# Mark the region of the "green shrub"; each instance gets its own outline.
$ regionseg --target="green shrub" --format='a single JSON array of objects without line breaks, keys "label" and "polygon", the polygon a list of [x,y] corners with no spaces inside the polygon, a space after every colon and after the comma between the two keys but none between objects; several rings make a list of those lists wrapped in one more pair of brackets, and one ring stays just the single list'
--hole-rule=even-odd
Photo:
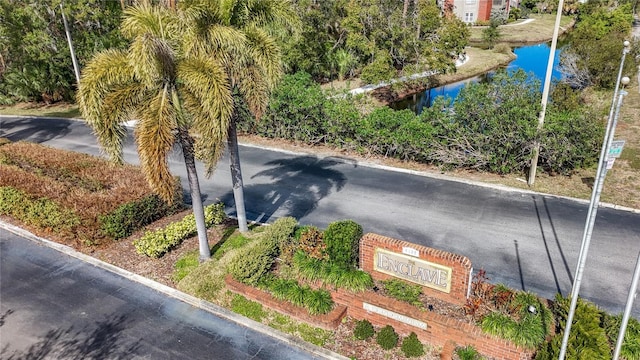
[{"label": "green shrub", "polygon": [[[511,316],[503,313],[495,312],[489,314],[482,319],[481,326],[483,331],[509,340],[520,346],[531,348],[538,346],[543,343],[550,329],[551,313],[540,301],[535,295],[530,293],[520,292],[515,295],[509,305],[510,308],[515,309],[517,320]],[[535,313],[529,312],[529,306],[535,306]]]},{"label": "green shrub", "polygon": [[[630,316],[627,326],[623,342],[620,353],[621,357],[626,360],[640,360],[640,322],[634,318]],[[604,326],[609,342],[614,349],[618,337],[622,320],[622,315],[620,314],[615,316],[606,314],[604,317]]]},{"label": "green shrub", "polygon": [[424,346],[417,337],[417,335],[412,331],[408,337],[404,338],[402,342],[401,349],[405,356],[410,357],[417,357],[425,354]]},{"label": "green shrub", "polygon": [[398,300],[407,302],[413,305],[421,305],[420,297],[422,290],[422,286],[410,284],[404,281],[396,279],[391,279],[383,281],[384,288],[387,294],[392,297]]},{"label": "green shrub", "polygon": [[32,199],[28,195],[21,191],[12,187],[0,187],[0,213],[11,216],[27,224],[56,233],[71,231],[73,228],[81,223],[79,216],[71,210],[62,207],[55,202],[47,198]]},{"label": "green shrub", "polygon": [[[601,325],[602,319],[602,313],[594,304],[578,299],[573,321],[569,337],[566,356],[567,359],[581,359],[598,360],[611,359],[611,354],[607,337],[604,329]],[[554,315],[558,320],[556,335],[549,342],[542,344],[539,348],[535,358],[537,360],[548,360],[557,359],[559,355],[562,343],[566,321],[569,312],[570,302],[568,298],[562,298],[558,293],[553,308]]]},{"label": "green shrub", "polygon": [[[160,257],[186,239],[197,233],[195,218],[193,214],[189,214],[179,221],[173,223],[162,229],[155,231],[148,231],[140,238],[134,241],[134,245],[138,253],[146,255],[150,257]],[[220,224],[226,217],[224,210],[224,205],[220,203],[205,206],[205,223],[207,227],[213,226],[215,224]]]},{"label": "green shrub", "polygon": [[294,264],[301,278],[311,281],[320,281],[324,285],[330,285],[335,287],[342,288],[352,291],[362,291],[372,288],[373,281],[370,275],[366,272],[354,269],[346,269],[338,265],[310,257],[302,251],[298,251],[294,256]]},{"label": "green shrub", "polygon": [[356,322],[356,325],[354,329],[354,337],[359,340],[365,340],[371,337],[375,334],[375,331],[373,326],[370,321],[369,321],[365,319],[364,320],[360,320]]},{"label": "green shrub", "polygon": [[279,252],[279,244],[287,241],[294,231],[297,222],[294,218],[288,217],[277,219],[271,226],[266,226],[261,235],[261,239],[249,244],[249,246],[241,250],[232,261],[229,267],[229,271],[236,280],[252,286],[257,286],[260,282],[261,278],[271,269]]},{"label": "green shrub", "polygon": [[276,299],[289,301],[295,305],[306,308],[311,315],[326,314],[332,310],[334,303],[329,292],[323,289],[314,290],[307,286],[301,286],[297,281],[293,280],[278,278],[273,277],[269,278],[265,276],[260,282],[261,287],[266,288]]},{"label": "green shrub", "polygon": [[[116,240],[130,236],[134,231],[175,211],[182,203],[177,202],[170,206],[154,194],[136,201],[130,202],[122,205],[112,212],[99,218],[101,225],[101,230],[108,236]],[[220,223],[221,221],[215,222]]]},{"label": "green shrub", "polygon": [[381,329],[378,333],[376,337],[376,341],[383,349],[388,350],[392,349],[392,348],[396,347],[399,339],[397,334],[394,329],[391,325],[387,325]]},{"label": "green shrub", "polygon": [[344,268],[353,268],[357,267],[359,248],[359,242],[363,233],[362,226],[351,220],[340,221],[332,222],[327,228],[324,233],[324,240],[329,261]]},{"label": "green shrub", "polygon": [[479,360],[482,358],[481,357],[477,350],[471,345],[467,345],[466,347],[458,347],[456,350],[456,354],[459,356],[460,360]]},{"label": "green shrub", "polygon": [[262,304],[246,299],[243,295],[235,294],[231,301],[231,307],[232,311],[256,321],[261,322],[263,318],[268,314],[264,310]]}]

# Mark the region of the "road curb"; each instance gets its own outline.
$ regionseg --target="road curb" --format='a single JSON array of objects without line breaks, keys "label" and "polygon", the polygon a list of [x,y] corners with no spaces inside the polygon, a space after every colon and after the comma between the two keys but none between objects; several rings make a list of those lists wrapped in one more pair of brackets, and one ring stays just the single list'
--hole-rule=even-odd
[{"label": "road curb", "polygon": [[301,349],[313,355],[324,359],[335,360],[348,360],[349,358],[307,342],[301,339],[277,330],[258,322],[235,313],[227,309],[202,299],[190,295],[173,288],[118,267],[77,251],[72,248],[38,236],[24,229],[0,220],[0,227],[15,234],[53,249],[57,251],[118,275],[145,286],[195,307],[201,309],[221,318],[231,321]]}]

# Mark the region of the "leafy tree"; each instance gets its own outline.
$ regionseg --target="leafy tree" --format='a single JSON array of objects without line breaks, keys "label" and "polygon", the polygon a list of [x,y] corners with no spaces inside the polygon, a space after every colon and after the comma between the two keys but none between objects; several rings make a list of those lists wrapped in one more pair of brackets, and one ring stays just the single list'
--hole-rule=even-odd
[{"label": "leafy tree", "polygon": [[[188,36],[194,32],[193,13],[173,10],[157,6],[142,5],[126,8],[121,30],[123,35],[132,42],[127,50],[107,50],[99,53],[88,63],[83,72],[79,92],[78,100],[83,116],[92,128],[105,152],[116,162],[122,162],[122,147],[126,132],[122,123],[131,118],[137,119],[134,132],[142,169],[152,189],[168,202],[172,201],[173,179],[168,166],[168,157],[175,143],[180,146],[186,165],[200,247],[200,259],[210,258],[202,203],[194,157],[196,147],[207,153],[202,157],[208,171],[212,169],[222,152],[226,133],[234,109],[231,91],[231,82],[222,63],[217,59],[189,50],[200,44]],[[220,46],[242,48],[244,38],[236,36],[228,36]],[[234,35],[233,29],[224,29],[227,35]]]},{"label": "leafy tree", "polygon": [[[610,9],[607,4],[599,1],[591,1],[581,5],[575,28],[570,34],[570,45],[562,52],[560,60],[560,67],[563,74],[563,79],[576,88],[582,88],[592,85],[602,88],[612,88],[616,80],[620,62],[612,59],[620,59],[623,47],[623,42],[628,36],[631,29],[633,18],[630,4],[626,4]],[[635,65],[631,62],[627,62],[624,70],[625,74],[635,73]],[[635,52],[638,48],[636,39]]]},{"label": "leafy tree", "polygon": [[496,42],[500,39],[501,35],[500,31],[498,27],[500,23],[495,17],[490,20],[489,26],[482,30],[482,36],[483,39],[487,44],[490,49],[492,49]]},{"label": "leafy tree", "polygon": [[94,0],[65,1],[61,10],[60,5],[62,0],[39,1],[35,0],[0,0],[0,103],[10,103],[16,101],[39,101],[52,102],[73,99],[76,83],[68,45],[60,12],[64,11],[69,20],[71,36],[78,61],[81,67],[89,60],[95,51],[111,48],[122,48],[126,45],[118,30],[122,10],[117,2]]}]

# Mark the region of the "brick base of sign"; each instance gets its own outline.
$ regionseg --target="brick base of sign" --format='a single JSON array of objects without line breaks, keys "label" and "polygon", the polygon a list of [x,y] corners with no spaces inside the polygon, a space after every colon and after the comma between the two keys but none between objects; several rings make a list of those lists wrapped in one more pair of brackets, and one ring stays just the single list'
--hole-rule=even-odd
[{"label": "brick base of sign", "polygon": [[302,321],[327,330],[334,330],[339,326],[347,311],[346,306],[337,303],[333,310],[327,314],[319,315],[310,315],[306,309],[292,304],[288,302],[276,299],[270,294],[257,288],[241,283],[233,279],[231,275],[225,276],[225,282],[229,290],[242,295],[251,300],[261,303],[263,306],[290,316],[295,319]]},{"label": "brick base of sign", "polygon": [[[424,309],[420,309],[407,303],[384,296],[372,291],[368,291],[360,293],[352,293],[345,290],[339,289],[331,293],[335,302],[347,306],[347,315],[356,319],[367,319],[373,324],[379,326],[391,325],[400,335],[406,336],[415,331],[420,340],[429,344],[444,347],[448,341],[453,341],[460,346],[471,345],[482,354],[498,359],[509,360],[528,360],[532,358],[533,351],[515,345],[509,341],[486,334],[478,326],[447,317]],[[372,305],[376,311],[365,310],[365,304]],[[382,314],[375,308],[380,308],[388,310]],[[422,323],[426,324],[426,330],[421,327]],[[407,317],[413,321],[407,322]]]}]

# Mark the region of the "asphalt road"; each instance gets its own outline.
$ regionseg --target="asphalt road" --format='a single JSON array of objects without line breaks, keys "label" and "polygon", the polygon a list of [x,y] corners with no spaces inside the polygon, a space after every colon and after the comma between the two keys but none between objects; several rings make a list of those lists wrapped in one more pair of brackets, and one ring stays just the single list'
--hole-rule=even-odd
[{"label": "asphalt road", "polygon": [[[295,216],[302,223],[324,227],[333,220],[352,219],[363,225],[365,232],[372,232],[464,255],[470,258],[475,269],[485,269],[492,282],[501,283],[551,298],[558,292],[566,295],[570,292],[588,209],[587,202],[513,190],[498,189],[451,180],[372,167],[352,159],[293,154],[245,146],[240,146],[248,218],[266,223],[281,216]],[[613,312],[623,312],[636,260],[640,250],[640,213],[601,207],[598,213],[582,283],[580,295]],[[0,117],[0,135],[15,140],[25,139],[55,147],[95,154],[99,153],[95,138],[83,123],[69,120]],[[201,178],[201,188],[208,204],[220,198],[234,212],[228,161],[225,156],[211,179]],[[178,153],[171,160],[172,171],[185,181],[186,173]],[[137,156],[132,140],[128,138],[124,159],[137,164]],[[640,319],[640,304],[636,303],[632,314]]]},{"label": "asphalt road", "polygon": [[313,359],[316,358],[300,349],[261,333],[216,316],[117,275],[26,239],[0,228],[0,294],[0,358],[8,360],[31,359],[238,359]]}]

